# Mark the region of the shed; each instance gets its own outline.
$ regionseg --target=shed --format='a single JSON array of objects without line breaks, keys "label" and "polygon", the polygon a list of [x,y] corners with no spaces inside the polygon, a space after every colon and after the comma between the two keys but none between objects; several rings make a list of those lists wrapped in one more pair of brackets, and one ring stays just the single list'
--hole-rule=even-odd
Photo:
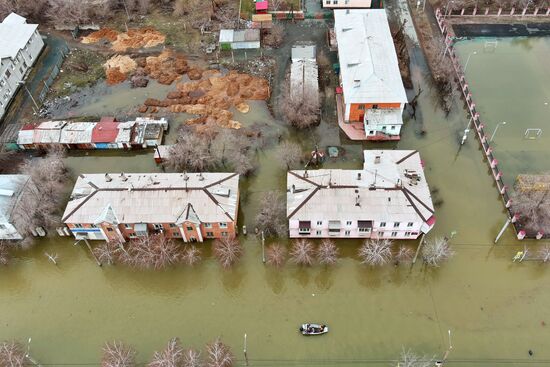
[{"label": "shed", "polygon": [[263,14],[267,12],[268,8],[268,1],[266,0],[264,1],[256,1],[255,6],[256,12],[259,13]]},{"label": "shed", "polygon": [[70,149],[93,149],[92,138],[92,134],[95,127],[98,124],[94,122],[78,122],[68,124],[64,129],[63,127],[61,134],[60,143],[66,145]]},{"label": "shed", "polygon": [[115,149],[119,147],[116,141],[119,131],[118,127],[119,123],[112,121],[110,122],[100,122],[93,128],[92,133],[92,137],[91,141],[93,145],[97,149]]},{"label": "shed", "polygon": [[67,121],[47,121],[41,123],[34,129],[34,133],[33,140],[35,148],[39,149],[42,148],[48,148],[52,144],[56,144],[60,142],[61,132],[63,128],[67,125]]},{"label": "shed", "polygon": [[221,50],[251,49],[255,49],[260,48],[260,29],[233,30],[221,29],[220,34],[219,42]]},{"label": "shed", "polygon": [[18,133],[17,144],[18,145],[20,149],[33,149],[34,147],[34,131],[35,125],[31,124],[25,124]]}]

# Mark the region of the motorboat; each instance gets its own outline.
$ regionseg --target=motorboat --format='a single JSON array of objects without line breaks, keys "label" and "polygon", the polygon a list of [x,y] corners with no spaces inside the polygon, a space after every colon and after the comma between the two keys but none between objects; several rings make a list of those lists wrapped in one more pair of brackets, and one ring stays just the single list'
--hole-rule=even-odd
[{"label": "motorboat", "polygon": [[319,335],[326,334],[328,331],[328,326],[323,324],[307,323],[306,324],[302,324],[299,330],[302,334],[303,335],[307,336],[312,335]]}]

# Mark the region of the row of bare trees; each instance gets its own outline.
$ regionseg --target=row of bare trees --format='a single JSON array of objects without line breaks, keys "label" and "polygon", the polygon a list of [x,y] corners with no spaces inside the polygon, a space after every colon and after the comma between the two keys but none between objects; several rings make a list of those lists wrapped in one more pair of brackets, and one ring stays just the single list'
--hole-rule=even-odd
[{"label": "row of bare trees", "polygon": [[[185,264],[191,266],[198,264],[202,259],[201,250],[193,245],[182,245],[162,234],[152,234],[152,235],[136,238],[124,243],[122,242],[106,242],[94,248],[93,252],[100,262],[106,264],[114,264],[118,263],[139,269],[149,269],[160,270],[178,264]],[[234,237],[228,237],[215,240],[213,244],[213,254],[224,269],[228,269],[238,262],[244,252],[243,248],[239,241]]]},{"label": "row of bare trees", "polygon": [[[295,240],[289,253],[290,259],[295,264],[306,266],[311,266],[317,261],[322,265],[333,265],[338,261],[339,251],[335,244],[332,240],[328,239],[323,240],[320,245],[316,247],[309,241],[305,239]],[[287,252],[286,247],[278,243],[274,243],[269,246],[266,251],[266,260],[269,265],[279,268],[285,264],[287,257]]]},{"label": "row of bare trees", "polygon": [[[234,365],[235,358],[229,347],[218,338],[205,346],[204,353],[196,349],[184,349],[180,342],[179,338],[174,338],[169,341],[163,350],[154,352],[152,360],[147,366],[150,367],[230,367]],[[137,353],[135,349],[130,346],[119,341],[105,343],[102,354],[101,367],[134,367],[138,365],[135,360]]]},{"label": "row of bare trees", "polygon": [[254,150],[261,148],[261,140],[249,138],[240,131],[229,129],[224,129],[213,131],[208,134],[203,134],[197,133],[195,129],[187,127],[180,130],[180,133],[176,143],[170,150],[169,156],[166,162],[167,166],[177,171],[203,171],[218,168],[229,170],[245,175],[252,173],[256,168],[256,163],[254,157]]}]

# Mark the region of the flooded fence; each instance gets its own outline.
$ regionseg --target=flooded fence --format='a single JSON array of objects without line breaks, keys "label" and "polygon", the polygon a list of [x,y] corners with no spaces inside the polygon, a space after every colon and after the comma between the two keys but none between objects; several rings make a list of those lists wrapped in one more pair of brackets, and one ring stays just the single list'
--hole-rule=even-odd
[{"label": "flooded fence", "polygon": [[69,52],[69,48],[65,44],[65,46],[58,49],[59,53],[55,61],[52,69],[47,79],[43,81],[44,85],[38,97],[38,99],[42,104],[46,97],[50,87],[60,72],[60,69],[66,56]]},{"label": "flooded fence", "polygon": [[534,17],[532,16],[545,17],[550,16],[550,8],[545,8],[537,7],[530,9],[526,7],[522,9],[520,8],[513,7],[509,9],[500,8],[496,9],[487,8],[481,9],[475,8],[465,8],[457,9],[453,10],[451,9],[443,15],[443,18],[448,17],[453,17],[468,16],[466,17],[477,16],[500,17],[509,16],[520,17],[525,16]]},{"label": "flooded fence", "polygon": [[[448,27],[445,21],[445,17],[437,7],[435,14],[439,29],[444,38],[445,48],[443,56],[447,55],[450,60],[470,115],[477,135],[482,147],[495,183],[505,207],[508,215],[508,219],[505,225],[497,237],[497,240],[509,224],[512,223],[519,240],[526,238],[527,232],[520,228],[517,223],[519,215],[511,210],[511,200],[507,187],[502,179],[503,174],[498,165],[498,161],[494,155],[490,142],[485,132],[484,126],[481,121],[479,112],[476,109],[476,105],[473,99],[473,96],[465,77],[464,71],[460,63],[453,45],[453,38],[450,36]],[[528,237],[540,239],[545,235],[540,231],[536,235]]]}]

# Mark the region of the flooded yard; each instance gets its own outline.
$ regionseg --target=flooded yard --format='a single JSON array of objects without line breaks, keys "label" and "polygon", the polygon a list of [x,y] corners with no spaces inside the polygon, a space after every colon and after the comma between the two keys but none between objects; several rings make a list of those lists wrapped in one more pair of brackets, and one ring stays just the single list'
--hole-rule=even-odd
[{"label": "flooded yard", "polygon": [[[245,126],[257,122],[267,124],[266,132],[270,137],[267,147],[258,152],[259,168],[252,176],[242,179],[239,225],[247,225],[250,235],[241,237],[246,255],[238,266],[226,272],[220,268],[210,254],[210,243],[201,244],[205,260],[194,268],[183,266],[159,272],[136,271],[121,266],[97,266],[85,246],[73,246],[73,240],[55,237],[40,242],[32,251],[19,253],[13,265],[0,269],[0,339],[32,337],[32,353],[43,364],[74,366],[99,363],[100,347],[106,340],[121,339],[137,347],[139,361],[145,363],[170,337],[180,336],[184,346],[199,347],[220,334],[243,365],[243,336],[247,333],[250,366],[304,365],[342,366],[342,365],[390,366],[403,347],[441,357],[448,347],[448,330],[452,330],[452,349],[448,366],[519,365],[545,366],[550,359],[547,325],[550,321],[550,269],[536,262],[511,263],[512,256],[525,244],[515,240],[512,230],[508,230],[495,247],[492,241],[507,217],[473,132],[464,146],[459,145],[460,138],[468,118],[458,102],[448,117],[439,108],[420,49],[411,54],[413,84],[422,88],[416,120],[406,118],[400,143],[378,144],[350,142],[339,130],[334,110],[334,97],[327,92],[320,126],[298,133],[271,116],[266,102],[252,102],[249,114],[234,114]],[[260,241],[251,233],[262,192],[274,189],[285,192],[286,171],[280,167],[274,154],[278,135],[300,142],[305,152],[317,144],[324,150],[329,144],[342,147],[346,154],[323,167],[358,168],[362,166],[362,149],[380,148],[419,149],[436,205],[437,223],[429,238],[454,234],[451,243],[457,255],[440,268],[428,269],[419,262],[412,267],[391,265],[376,270],[361,265],[356,254],[360,242],[355,240],[337,241],[342,257],[335,267],[314,266],[307,269],[288,264],[280,272],[262,263]],[[519,70],[517,64],[499,64],[495,59],[470,59],[469,72],[478,77],[471,81],[487,126],[502,119],[511,122],[498,131],[496,153],[504,165],[505,178],[511,179],[514,165],[542,150],[545,134],[540,140],[523,141],[519,124],[542,127],[544,102],[550,97],[520,88],[519,77],[542,78],[527,64]],[[153,162],[152,151],[71,153],[67,159],[73,178],[82,172],[151,172],[160,170]],[[106,90],[74,109],[75,114],[114,115],[139,105],[146,94],[167,93],[162,86],[131,90],[121,85],[121,91]],[[291,40],[311,40],[324,45],[324,26],[308,22],[287,27],[290,36],[284,48],[272,52],[277,59],[279,76],[284,75],[290,54]],[[499,86],[499,98],[485,90],[488,99],[500,103],[483,107],[484,77],[501,70],[505,77],[515,76],[513,92]],[[318,338],[304,338],[297,332],[301,322],[317,321],[329,324],[330,334]],[[531,95],[537,107],[540,101],[541,115],[513,112],[521,97]],[[506,163],[501,146],[515,147],[513,163]],[[59,254],[58,268],[47,261],[43,251]],[[461,53],[474,49],[475,42],[460,44]],[[172,124],[168,139],[173,139],[181,115]],[[499,45],[496,53],[506,51],[505,42]],[[508,113],[497,111],[501,107],[511,106]],[[509,45],[509,52],[525,46]],[[526,60],[537,63],[536,53]],[[529,125],[519,117],[532,118]],[[272,99],[277,98],[277,84]]]}]

